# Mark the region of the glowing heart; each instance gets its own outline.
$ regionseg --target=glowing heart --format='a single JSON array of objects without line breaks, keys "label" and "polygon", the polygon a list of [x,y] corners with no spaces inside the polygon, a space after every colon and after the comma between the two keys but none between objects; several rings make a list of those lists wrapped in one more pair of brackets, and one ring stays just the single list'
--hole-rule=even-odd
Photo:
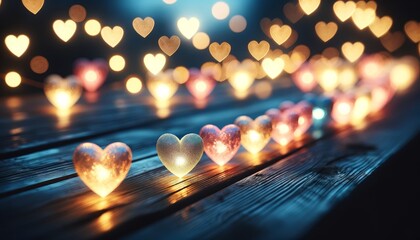
[{"label": "glowing heart", "polygon": [[113,143],[107,146],[104,150],[95,144],[91,143],[83,143],[77,147],[73,155],[73,161],[76,171],[80,178],[90,189],[101,197],[105,197],[118,187],[128,174],[132,160],[132,153],[130,148],[126,144],[117,142],[118,143]]},{"label": "glowing heart", "polygon": [[355,25],[361,30],[367,27],[375,21],[376,14],[374,9],[368,8],[364,9],[360,8],[356,8],[356,9],[352,16],[352,19]]},{"label": "glowing heart", "polygon": [[284,60],[281,58],[280,57],[273,59],[269,58],[265,58],[262,62],[261,65],[263,69],[270,78],[273,79],[280,75],[281,71],[282,72],[285,65]]},{"label": "glowing heart", "polygon": [[350,96],[344,95],[337,95],[339,96],[335,96],[331,112],[331,118],[337,123],[342,125],[347,124],[350,122],[354,106],[354,98]]},{"label": "glowing heart", "polygon": [[420,23],[415,21],[409,21],[404,25],[404,29],[407,35],[410,39],[411,40],[415,43],[416,43],[420,42]]},{"label": "glowing heart", "polygon": [[82,92],[82,88],[75,77],[71,76],[66,79],[64,79],[57,75],[50,75],[46,80],[44,87],[44,91],[48,99],[53,105],[59,109],[68,109],[76,103],[80,97]]},{"label": "glowing heart", "polygon": [[339,20],[343,22],[350,18],[353,14],[356,9],[356,3],[352,1],[342,2],[344,1],[338,1],[334,3],[333,8],[335,14],[339,19]]},{"label": "glowing heart", "polygon": [[146,54],[143,60],[146,67],[153,75],[157,75],[162,70],[166,63],[166,58],[163,54],[159,53],[155,55],[148,53],[150,54]]},{"label": "glowing heart", "polygon": [[77,26],[75,22],[73,20],[69,19],[64,22],[63,20],[58,20],[54,21],[53,25],[53,29],[56,34],[62,41],[66,42],[71,39],[71,38],[74,34],[76,32]]},{"label": "glowing heart", "polygon": [[402,46],[405,40],[405,37],[403,33],[401,32],[393,32],[395,33],[388,32],[385,36],[381,37],[380,40],[382,44],[389,52],[393,52]]},{"label": "glowing heart", "polygon": [[209,49],[210,53],[214,59],[215,59],[219,62],[223,61],[229,54],[231,50],[231,47],[229,43],[225,42],[224,42],[220,44],[216,42],[214,42],[210,44]]},{"label": "glowing heart", "polygon": [[28,9],[31,13],[36,14],[40,11],[44,3],[44,0],[22,0],[22,2],[26,9]]},{"label": "glowing heart", "polygon": [[123,28],[119,26],[115,26],[112,28],[108,26],[106,26],[102,28],[101,32],[101,36],[106,43],[113,48],[118,45],[121,40],[122,40],[124,33],[124,32]]},{"label": "glowing heart", "polygon": [[167,36],[163,36],[159,38],[158,43],[160,48],[163,52],[169,56],[172,56],[178,49],[180,45],[181,41],[179,37],[175,35],[168,38]]},{"label": "glowing heart", "polygon": [[188,19],[184,17],[183,17],[178,20],[177,25],[179,30],[187,39],[191,39],[197,32],[199,28],[200,23],[198,19],[194,17]]},{"label": "glowing heart", "polygon": [[181,178],[187,174],[197,165],[201,158],[203,153],[203,143],[202,139],[199,135],[195,134],[186,134],[180,141],[176,136],[172,134],[166,134],[161,135],[157,141],[156,147],[158,155],[161,161],[166,168],[175,175]]},{"label": "glowing heart", "polygon": [[277,18],[275,18],[271,20],[268,18],[263,18],[260,22],[260,24],[261,28],[265,35],[271,38],[270,31],[270,27],[274,25],[279,25],[279,26],[283,25],[283,21],[281,19]]},{"label": "glowing heart", "polygon": [[29,46],[30,40],[26,35],[20,35],[16,37],[17,36],[12,35],[8,35],[5,39],[5,43],[7,47],[10,51],[11,52],[18,57],[22,56],[25,52]]},{"label": "glowing heart", "polygon": [[178,88],[178,84],[173,80],[169,74],[165,72],[161,72],[147,81],[147,87],[149,91],[154,98],[159,101],[166,101],[170,99],[176,92]]},{"label": "glowing heart", "polygon": [[301,19],[303,17],[304,13],[301,8],[297,5],[289,2],[290,3],[286,3],[283,8],[283,12],[286,17],[290,22],[295,23]]},{"label": "glowing heart", "polygon": [[358,59],[360,58],[364,51],[364,47],[363,43],[359,42],[351,43],[352,42],[347,42],[343,44],[341,48],[342,52],[346,59],[350,61],[350,62],[354,62]]},{"label": "glowing heart", "polygon": [[309,92],[313,90],[317,85],[317,81],[316,80],[313,72],[310,66],[311,65],[304,65],[297,71],[292,75],[292,78],[295,84],[301,91],[305,92]]},{"label": "glowing heart", "polygon": [[189,91],[195,98],[200,99],[204,99],[208,97],[211,93],[215,87],[216,83],[211,77],[205,74],[204,74],[197,70],[191,70],[189,76],[190,74],[190,79],[186,82],[186,86]]},{"label": "glowing heart", "polygon": [[374,35],[378,38],[384,35],[388,32],[391,27],[393,22],[391,18],[387,16],[381,17],[383,18],[376,17],[374,22],[368,26],[370,27],[369,28]]},{"label": "glowing heart", "polygon": [[312,13],[319,7],[321,0],[299,0],[299,4],[303,11],[308,15],[310,15]]},{"label": "glowing heart", "polygon": [[108,66],[106,62],[102,59],[98,59],[93,61],[89,61],[85,59],[82,59],[75,62],[74,73],[77,77],[84,89],[90,92],[94,92],[98,90],[102,86],[105,81],[106,77],[108,73]]},{"label": "glowing heart", "polygon": [[268,42],[263,40],[258,43],[258,42],[254,40],[248,43],[248,49],[251,55],[258,61],[262,59],[268,52],[270,50],[270,46]]},{"label": "glowing heart", "polygon": [[133,27],[138,34],[144,38],[145,38],[150,34],[154,27],[155,23],[152,17],[146,17],[143,21],[143,19],[138,17],[134,19],[132,23]]},{"label": "glowing heart", "polygon": [[327,23],[320,21],[322,22],[318,22],[315,26],[315,29],[318,36],[322,41],[326,42],[333,38],[336,33],[338,29],[338,27],[336,23],[332,22]]},{"label": "glowing heart", "polygon": [[298,120],[299,118],[297,114],[292,111],[286,111],[282,112],[281,110],[277,109],[270,109],[265,113],[271,119],[272,123],[272,131],[271,136],[279,145],[285,146],[289,144],[294,138],[294,133],[298,127]]},{"label": "glowing heart", "polygon": [[204,145],[204,150],[207,155],[211,159],[216,163],[221,166],[225,165],[229,161],[231,160],[238,150],[240,146],[241,142],[241,134],[240,129],[235,125],[231,124],[226,126],[221,130],[217,127],[213,125],[207,125],[203,127],[200,131],[200,136],[202,137]]},{"label": "glowing heart", "polygon": [[270,140],[271,133],[272,129],[272,121],[268,116],[262,115],[253,120],[247,116],[241,116],[236,119],[234,123],[239,127],[241,134],[241,143],[244,148],[251,153],[255,154],[259,152],[267,145]]},{"label": "glowing heart", "polygon": [[312,124],[312,113],[313,109],[312,105],[305,101],[301,101],[294,106],[294,111],[297,113],[298,117],[298,126],[294,132],[295,137],[299,137],[303,136],[304,132],[305,134],[311,126]]},{"label": "glowing heart", "polygon": [[292,30],[290,26],[286,25],[281,26],[276,24],[277,25],[272,25],[270,28],[270,34],[274,41],[279,45],[280,45],[287,41],[291,35],[292,34]]}]

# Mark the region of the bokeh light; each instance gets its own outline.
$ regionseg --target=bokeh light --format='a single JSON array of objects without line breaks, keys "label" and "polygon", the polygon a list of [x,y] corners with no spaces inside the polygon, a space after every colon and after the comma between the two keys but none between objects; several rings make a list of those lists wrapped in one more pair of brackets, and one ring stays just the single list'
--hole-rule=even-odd
[{"label": "bokeh light", "polygon": [[218,2],[216,2],[212,7],[212,14],[216,19],[221,20],[222,20],[228,17],[229,13],[230,13],[230,9],[228,4],[222,1]]},{"label": "bokeh light", "polygon": [[84,28],[87,34],[91,36],[96,36],[100,33],[101,29],[101,25],[99,21],[95,19],[90,19],[85,23]]},{"label": "bokeh light", "polygon": [[109,65],[112,70],[117,72],[122,71],[125,67],[125,59],[120,55],[113,55],[109,60]]},{"label": "bokeh light", "polygon": [[77,4],[70,7],[69,11],[69,15],[72,20],[76,22],[83,22],[86,18],[86,14],[87,16],[86,9],[81,5]]},{"label": "bokeh light", "polygon": [[16,72],[12,71],[5,75],[5,82],[9,87],[14,88],[18,87],[21,84],[22,80],[21,76]]},{"label": "bokeh light", "polygon": [[243,16],[239,15],[236,15],[231,18],[229,22],[229,26],[232,31],[236,33],[239,33],[245,30],[247,25],[247,21],[246,20]]},{"label": "bokeh light", "polygon": [[32,71],[38,74],[42,74],[46,72],[47,71],[49,67],[49,63],[47,59],[45,57],[41,56],[36,56],[32,58],[30,62],[30,67]]},{"label": "bokeh light", "polygon": [[136,94],[140,92],[143,86],[141,81],[138,77],[132,76],[126,80],[126,87],[127,91],[133,94]]},{"label": "bokeh light", "polygon": [[209,46],[210,42],[210,38],[206,33],[202,32],[197,32],[192,39],[193,46],[197,49],[202,50],[206,49]]}]

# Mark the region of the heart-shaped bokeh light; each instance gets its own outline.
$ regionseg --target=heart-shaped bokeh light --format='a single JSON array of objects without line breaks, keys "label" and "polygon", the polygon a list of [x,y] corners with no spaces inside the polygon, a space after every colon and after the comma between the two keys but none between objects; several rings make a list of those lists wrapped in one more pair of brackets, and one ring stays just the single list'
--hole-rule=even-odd
[{"label": "heart-shaped bokeh light", "polygon": [[126,144],[117,142],[109,145],[103,150],[98,146],[92,143],[84,143],[78,146],[75,151],[73,157],[73,162],[77,173],[81,179],[90,189],[101,197],[105,197],[118,187],[125,178],[130,168],[132,160],[132,153],[130,148]]},{"label": "heart-shaped bokeh light", "polygon": [[80,97],[82,92],[82,87],[74,76],[70,76],[65,79],[62,78],[58,75],[50,75],[46,80],[44,87],[44,91],[48,99],[53,105],[59,109],[68,109],[76,103]]},{"label": "heart-shaped bokeh light", "polygon": [[178,88],[179,84],[173,80],[171,74],[166,71],[167,72],[162,72],[160,73],[156,76],[152,76],[147,82],[147,87],[149,91],[154,98],[159,101],[166,101],[170,99],[176,92]]},{"label": "heart-shaped bokeh light", "polygon": [[202,139],[199,135],[195,134],[186,134],[180,141],[176,136],[172,134],[166,134],[161,135],[157,141],[156,147],[158,155],[161,161],[166,168],[175,175],[181,178],[190,172],[198,163],[202,156],[203,152],[203,143]]},{"label": "heart-shaped bokeh light", "polygon": [[73,20],[69,19],[65,21],[59,19],[53,22],[53,29],[56,34],[62,41],[66,42],[70,40],[75,33],[77,28],[77,25]]},{"label": "heart-shaped bokeh light", "polygon": [[211,160],[212,159],[216,163],[221,166],[225,165],[229,161],[231,160],[238,150],[240,146],[241,142],[241,135],[239,127],[235,125],[231,124],[226,126],[221,130],[217,127],[213,125],[207,125],[202,128],[200,132],[200,136],[202,137],[204,145],[204,150]]},{"label": "heart-shaped bokeh light", "polygon": [[202,73],[199,70],[195,69],[191,69],[189,75],[189,79],[186,83],[186,86],[189,91],[195,98],[200,99],[206,99],[211,93],[215,87],[216,83],[214,79],[212,79],[209,75]]},{"label": "heart-shaped bokeh light", "polygon": [[8,35],[5,39],[5,43],[7,47],[15,56],[19,57],[23,55],[29,46],[30,40],[26,35],[20,34],[22,35],[16,36],[12,35]]},{"label": "heart-shaped bokeh light", "polygon": [[270,140],[272,128],[272,122],[270,118],[266,115],[262,115],[253,120],[247,116],[242,116],[238,117],[235,121],[235,125],[239,126],[241,133],[241,142],[245,149],[251,153],[255,154],[259,152],[267,145]]},{"label": "heart-shaped bokeh light", "polygon": [[272,122],[272,131],[271,136],[276,142],[282,146],[285,146],[291,142],[294,138],[294,134],[298,126],[298,122],[299,116],[295,112],[291,111],[283,111],[278,109],[269,109],[266,113],[267,116],[269,116]]},{"label": "heart-shaped bokeh light", "polygon": [[97,59],[92,61],[89,61],[85,59],[80,59],[75,62],[74,73],[77,77],[84,89],[90,92],[94,92],[98,90],[104,83],[108,73],[108,65],[105,61],[101,59]]}]

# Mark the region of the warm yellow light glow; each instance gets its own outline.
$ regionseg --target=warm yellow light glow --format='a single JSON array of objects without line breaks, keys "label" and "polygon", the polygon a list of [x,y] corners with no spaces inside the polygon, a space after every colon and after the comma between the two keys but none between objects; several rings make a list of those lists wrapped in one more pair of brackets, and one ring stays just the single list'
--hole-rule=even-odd
[{"label": "warm yellow light glow", "polygon": [[63,79],[57,75],[51,75],[46,81],[44,86],[44,90],[48,100],[56,107],[59,109],[68,109],[76,103],[80,97],[82,93],[82,88],[78,81],[73,77],[68,77],[67,79]]},{"label": "warm yellow light glow", "polygon": [[333,8],[334,12],[341,22],[343,22],[350,18],[353,14],[356,9],[356,3],[352,1],[346,1],[348,2],[340,1],[336,1],[333,6]]},{"label": "warm yellow light glow", "polygon": [[159,101],[165,102],[171,98],[174,95],[178,88],[178,84],[166,73],[161,73],[159,74],[153,78],[148,80],[147,83],[147,87],[149,91],[154,98]]},{"label": "warm yellow light glow", "polygon": [[54,21],[53,25],[53,29],[56,34],[62,41],[66,42],[70,40],[76,31],[77,27],[77,25],[73,20],[69,19],[64,22],[63,20],[58,20]]},{"label": "warm yellow light glow", "polygon": [[115,26],[112,28],[108,26],[104,26],[101,31],[101,35],[103,39],[109,46],[113,48],[119,44],[122,39],[124,35],[124,30],[123,28],[119,26]]},{"label": "warm yellow light glow", "polygon": [[247,22],[245,18],[246,17],[244,17],[240,15],[236,15],[232,17],[229,22],[229,26],[232,31],[236,33],[239,33],[245,30],[247,26]]},{"label": "warm yellow light glow", "polygon": [[245,70],[241,70],[237,71],[232,74],[231,75],[228,80],[231,85],[235,90],[240,92],[244,92],[249,89],[250,85],[251,86],[255,79],[254,78],[250,72]]},{"label": "warm yellow light glow", "polygon": [[96,36],[100,33],[101,29],[101,25],[99,21],[95,19],[91,19],[87,21],[86,22],[84,26],[85,31],[88,35],[92,36]]},{"label": "warm yellow light glow", "polygon": [[343,97],[336,99],[333,105],[332,111],[331,112],[331,116],[333,120],[339,124],[347,124],[351,121],[351,116],[354,104],[352,100],[344,97]]},{"label": "warm yellow light glow", "polygon": [[229,15],[230,11],[229,5],[225,2],[221,1],[217,2],[212,6],[212,14],[216,19],[221,20],[225,19]]},{"label": "warm yellow light glow", "polygon": [[36,14],[39,12],[44,4],[44,0],[22,0],[23,5],[28,9],[31,13]]},{"label": "warm yellow light glow", "polygon": [[355,25],[361,30],[367,27],[375,21],[376,14],[374,9],[368,8],[364,9],[360,8],[356,8],[352,16],[352,19]]},{"label": "warm yellow light glow", "polygon": [[126,87],[127,91],[128,91],[133,94],[136,94],[140,92],[142,88],[142,83],[140,79],[136,77],[131,77],[127,79],[126,83]]},{"label": "warm yellow light glow", "polygon": [[166,63],[166,58],[163,54],[159,53],[155,55],[149,53],[147,54],[146,54],[143,60],[144,63],[147,69],[154,75],[156,75],[161,72]]},{"label": "warm yellow light glow", "polygon": [[21,84],[22,80],[21,76],[16,72],[13,71],[8,73],[5,76],[5,81],[8,86],[12,88],[18,87]]},{"label": "warm yellow light glow", "polygon": [[177,0],[163,0],[163,2],[169,5],[176,3]]},{"label": "warm yellow light glow", "polygon": [[188,19],[184,17],[182,17],[177,21],[177,25],[179,30],[187,39],[191,39],[198,30],[200,25],[200,23],[198,19],[194,17],[192,17]]},{"label": "warm yellow light glow", "polygon": [[356,83],[358,79],[358,77],[355,71],[352,67],[348,67],[341,70],[338,75],[339,88],[343,90],[344,91],[352,89]]},{"label": "warm yellow light glow", "polygon": [[26,35],[20,34],[22,35],[17,36],[17,37],[13,35],[8,35],[5,39],[5,43],[7,47],[10,51],[11,52],[18,57],[22,56],[25,52],[29,46],[30,40]]},{"label": "warm yellow light glow", "polygon": [[253,142],[257,142],[261,140],[261,136],[258,132],[254,130],[249,130],[247,134],[249,135],[249,140]]},{"label": "warm yellow light glow", "polygon": [[283,70],[285,65],[285,63],[283,59],[279,57],[274,59],[269,58],[265,58],[262,62],[261,65],[264,70],[268,76],[272,79],[273,79],[279,76]]},{"label": "warm yellow light glow", "polygon": [[352,42],[347,42],[343,44],[341,48],[343,54],[348,61],[353,62],[354,62],[360,58],[360,57],[363,53],[365,48],[363,43],[359,42],[351,43]]},{"label": "warm yellow light glow", "polygon": [[321,0],[299,0],[299,4],[301,8],[305,13],[306,15],[310,15],[311,14],[319,7]]},{"label": "warm yellow light glow", "polygon": [[209,46],[210,42],[210,38],[206,33],[202,32],[198,32],[197,35],[196,33],[192,39],[193,46],[197,49],[201,50],[205,49]]},{"label": "warm yellow light glow", "polygon": [[398,91],[403,91],[409,88],[415,80],[416,76],[415,69],[414,71],[413,67],[408,64],[404,63],[399,63],[392,67],[390,74],[390,81],[392,86]]},{"label": "warm yellow light glow", "polygon": [[172,73],[172,76],[175,82],[177,82],[179,84],[184,84],[188,80],[190,73],[189,75],[189,71],[186,67],[182,66],[179,66],[175,68]]},{"label": "warm yellow light glow", "polygon": [[354,105],[351,118],[351,123],[355,125],[356,125],[363,122],[363,121],[368,115],[371,111],[371,99],[366,95],[362,95],[357,98],[354,104]]},{"label": "warm yellow light glow", "polygon": [[116,72],[122,71],[125,67],[126,62],[125,61],[124,57],[123,57],[120,55],[113,55],[109,60],[109,65],[112,70]]},{"label": "warm yellow light glow", "polygon": [[273,88],[270,82],[268,81],[258,81],[255,86],[255,93],[257,97],[261,99],[265,99],[267,98],[272,94]]},{"label": "warm yellow light glow", "polygon": [[337,70],[333,69],[324,69],[319,78],[319,84],[325,92],[331,92],[334,90],[335,90],[339,83],[338,79],[338,75]]}]

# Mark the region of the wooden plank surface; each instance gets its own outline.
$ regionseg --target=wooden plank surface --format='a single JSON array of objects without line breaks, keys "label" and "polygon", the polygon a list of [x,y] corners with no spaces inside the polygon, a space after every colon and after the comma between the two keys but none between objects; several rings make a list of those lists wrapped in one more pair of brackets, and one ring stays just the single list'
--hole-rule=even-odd
[{"label": "wooden plank surface", "polygon": [[[298,91],[284,91],[276,91],[271,98],[264,100],[249,99],[245,101],[232,101],[222,107],[200,111],[195,114],[180,114],[171,119],[101,135],[85,138],[102,146],[114,141],[126,141],[132,147],[135,158],[128,177],[117,190],[105,199],[101,199],[85,187],[74,172],[71,160],[71,154],[77,144],[77,138],[70,143],[64,142],[55,147],[23,154],[15,157],[3,158],[0,162],[0,209],[2,213],[2,235],[23,238],[35,237],[46,238],[53,236],[57,238],[98,238],[143,237],[157,239],[163,228],[168,229],[168,236],[180,236],[191,230],[191,237],[230,236],[224,229],[237,226],[239,219],[253,218],[255,214],[267,217],[268,223],[283,222],[296,214],[295,220],[304,221],[293,233],[285,233],[285,229],[294,229],[293,224],[275,228],[274,234],[283,234],[287,237],[293,237],[311,224],[365,178],[391,154],[396,151],[418,131],[419,116],[409,116],[410,112],[419,112],[415,94],[406,97],[401,101],[394,102],[386,114],[388,118],[381,120],[358,132],[348,128],[313,132],[313,137],[308,137],[283,150],[273,143],[256,157],[242,151],[224,168],[219,168],[205,156],[191,174],[181,180],[169,173],[161,164],[155,153],[154,144],[160,134],[170,132],[180,135],[190,132],[198,132],[201,127],[210,122],[220,126],[230,123],[240,114],[247,114],[255,117],[271,107],[276,107],[282,99],[297,100],[301,95]],[[402,129],[395,128],[395,122],[399,119],[405,120]],[[398,109],[398,104],[409,104],[404,108]],[[390,111],[398,112],[398,116],[391,115]],[[381,138],[390,139],[376,144]],[[302,208],[308,211],[296,211]],[[172,220],[176,223],[170,227]]]}]

